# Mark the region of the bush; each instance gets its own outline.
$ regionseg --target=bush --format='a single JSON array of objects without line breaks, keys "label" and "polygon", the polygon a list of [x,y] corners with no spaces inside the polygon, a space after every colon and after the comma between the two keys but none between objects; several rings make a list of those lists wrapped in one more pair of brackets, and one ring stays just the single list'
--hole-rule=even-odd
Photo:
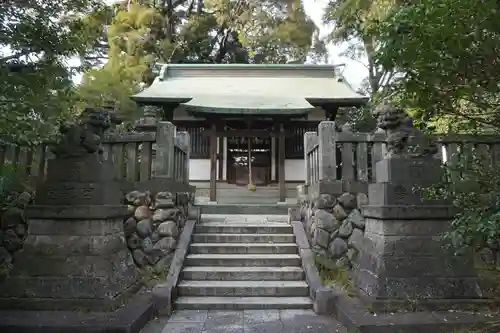
[{"label": "bush", "polygon": [[443,235],[449,246],[453,246],[458,251],[472,249],[476,250],[486,248],[492,249],[497,259],[500,248],[500,170],[483,159],[475,157],[460,163],[453,167],[443,166],[447,181],[425,189],[425,196],[429,199],[443,199],[449,201],[458,212],[452,220],[450,230]]},{"label": "bush", "polygon": [[6,163],[0,171],[0,211],[5,209],[15,198],[17,194],[18,194],[28,187],[26,180],[22,178],[19,172],[10,164]]}]

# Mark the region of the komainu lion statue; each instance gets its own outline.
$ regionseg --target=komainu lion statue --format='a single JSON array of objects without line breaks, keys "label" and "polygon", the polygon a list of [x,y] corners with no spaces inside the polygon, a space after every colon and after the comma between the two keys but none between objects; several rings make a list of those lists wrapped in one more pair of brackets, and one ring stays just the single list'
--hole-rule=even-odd
[{"label": "komainu lion statue", "polygon": [[384,103],[376,106],[372,113],[377,120],[379,128],[385,131],[387,135],[387,157],[397,156],[406,157],[431,157],[438,152],[437,146],[431,138],[420,130],[414,127],[413,121],[402,108],[388,103]]},{"label": "komainu lion statue", "polygon": [[57,144],[52,148],[52,152],[59,158],[66,158],[82,156],[100,151],[101,147],[101,142],[104,132],[114,124],[119,124],[120,121],[115,114],[106,108],[86,108],[82,113],[76,123],[68,124],[61,124],[60,129],[61,137]]}]

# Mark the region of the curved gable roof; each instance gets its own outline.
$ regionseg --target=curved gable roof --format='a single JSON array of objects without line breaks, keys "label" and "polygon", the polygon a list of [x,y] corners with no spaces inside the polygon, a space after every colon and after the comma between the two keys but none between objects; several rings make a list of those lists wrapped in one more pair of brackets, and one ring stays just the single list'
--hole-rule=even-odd
[{"label": "curved gable roof", "polygon": [[186,108],[199,112],[212,112],[249,113],[258,110],[270,113],[288,110],[300,113],[304,113],[312,110],[314,104],[334,104],[350,106],[364,104],[368,98],[355,92],[349,85],[335,75],[335,67],[330,65],[258,65],[236,64],[169,64],[163,66],[159,76],[155,79],[151,86],[131,97],[134,101],[145,103],[185,103]]}]

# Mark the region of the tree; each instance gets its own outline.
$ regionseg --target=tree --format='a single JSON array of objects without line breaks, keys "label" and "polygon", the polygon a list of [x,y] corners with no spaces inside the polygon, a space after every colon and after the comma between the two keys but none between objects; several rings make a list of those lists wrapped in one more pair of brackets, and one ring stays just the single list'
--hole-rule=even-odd
[{"label": "tree", "polygon": [[89,70],[85,75],[79,90],[80,95],[84,100],[93,103],[102,103],[106,99],[111,99],[117,102],[120,110],[132,119],[138,115],[136,108],[126,102],[129,96],[151,82],[154,77],[153,70],[155,63],[285,63],[291,61],[304,62],[312,50],[316,54],[327,53],[320,41],[313,40],[313,35],[316,29],[312,21],[305,15],[300,0],[213,0],[185,1],[179,0],[162,2],[138,1],[115,6],[113,16],[106,30],[107,42],[107,62],[102,68]]},{"label": "tree", "polygon": [[379,26],[378,33],[382,42],[377,59],[387,71],[397,71],[403,74],[394,88],[400,95],[400,99],[419,108],[423,120],[432,121],[432,125],[443,130],[486,132],[497,132],[500,127],[499,83],[498,79],[500,72],[500,23],[498,19],[499,9],[497,1],[487,0],[478,2],[471,0],[422,0],[393,8]]},{"label": "tree", "polygon": [[377,33],[377,28],[380,21],[383,20],[388,11],[396,5],[396,0],[332,0],[329,3],[325,12],[324,19],[325,23],[334,26],[329,37],[330,42],[341,43],[345,42],[349,45],[342,55],[359,62],[367,68],[368,76],[363,84],[364,90],[374,98],[386,86],[394,79],[395,71],[383,67],[379,62],[377,56],[380,45],[380,43]]},{"label": "tree", "polygon": [[72,99],[71,69],[64,63],[68,58],[84,51],[88,42],[88,36],[82,28],[82,15],[87,14],[98,8],[99,4],[91,0],[62,0],[58,1],[42,0],[27,0],[0,7],[0,75],[2,79],[0,90],[0,143],[4,142],[26,144],[35,144],[52,133],[54,123],[61,117],[71,115]]},{"label": "tree", "polygon": [[[423,0],[407,2],[391,9],[385,18],[378,24],[377,33],[380,43],[377,60],[386,70],[399,72],[402,76],[392,85],[393,97],[401,104],[412,107],[413,116],[419,120],[430,130],[437,132],[454,132],[482,134],[500,132],[499,86],[498,77],[500,73],[500,23],[498,19],[499,9],[497,1],[449,0]],[[458,212],[451,221],[451,230],[444,235],[459,250],[489,248],[496,256],[496,266],[500,261],[500,173],[497,166],[480,154],[482,149],[470,146],[461,148],[457,153],[458,164],[446,166],[447,181],[427,188],[427,195],[431,198],[450,201]],[[487,156],[496,152],[492,149]]]}]

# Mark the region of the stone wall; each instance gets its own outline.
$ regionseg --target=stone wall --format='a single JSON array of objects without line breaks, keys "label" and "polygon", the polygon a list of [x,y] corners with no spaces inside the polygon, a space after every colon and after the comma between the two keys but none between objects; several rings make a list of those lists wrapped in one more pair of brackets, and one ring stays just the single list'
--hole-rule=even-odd
[{"label": "stone wall", "polygon": [[125,196],[125,203],[129,206],[130,216],[124,219],[124,231],[128,248],[137,267],[144,271],[158,274],[162,272],[166,273],[172,260],[179,236],[187,218],[189,200],[189,194],[179,193],[174,195],[170,192],[159,192],[154,196],[148,191],[143,192],[139,191],[132,191]]},{"label": "stone wall", "polygon": [[299,199],[301,206],[300,217],[309,240],[312,249],[314,253],[322,258],[322,262],[332,268],[338,267],[339,268],[349,269],[353,268],[354,262],[360,249],[364,235],[365,220],[360,211],[360,207],[367,203],[367,196],[363,193],[356,195],[347,192],[337,196],[326,194],[322,194],[314,200],[308,200],[307,198]]},{"label": "stone wall", "polygon": [[31,202],[33,195],[28,192],[23,192],[20,194],[14,194],[12,200],[7,200],[7,204],[0,212],[0,276],[7,274],[13,261],[15,253],[22,249],[25,238],[26,238],[28,229],[25,211],[26,206]]}]

